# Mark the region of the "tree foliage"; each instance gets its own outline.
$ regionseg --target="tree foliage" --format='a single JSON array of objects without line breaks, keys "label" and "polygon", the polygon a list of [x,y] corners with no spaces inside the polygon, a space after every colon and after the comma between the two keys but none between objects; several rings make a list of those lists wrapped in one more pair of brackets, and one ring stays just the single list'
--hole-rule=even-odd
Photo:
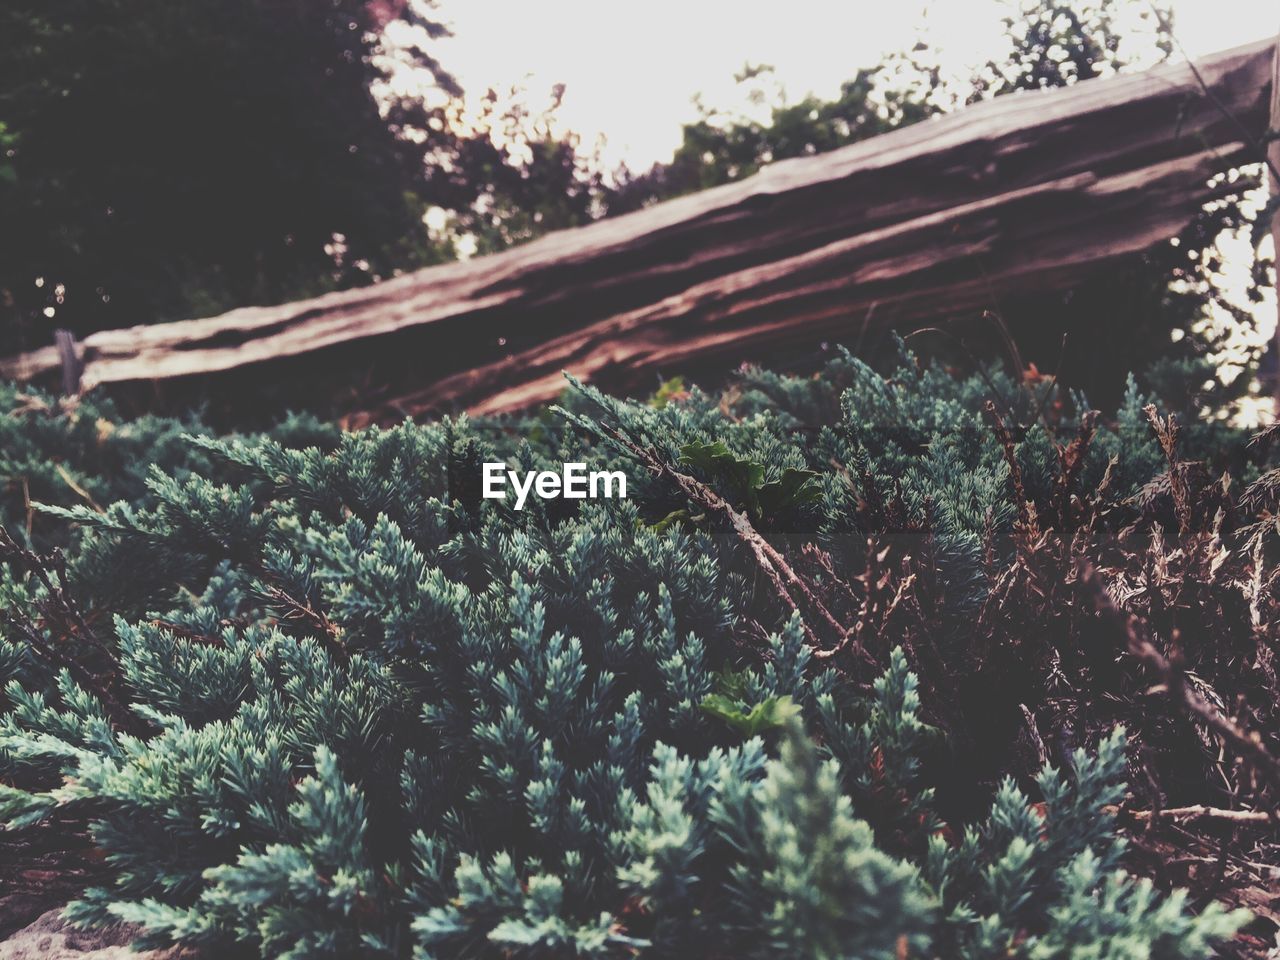
[{"label": "tree foliage", "polygon": [[[426,198],[423,162],[440,138],[417,142],[399,134],[405,126],[430,130],[422,103],[394,101],[385,116],[370,87],[385,75],[379,27],[390,17],[418,26],[428,37],[442,32],[423,2],[372,4],[350,0],[319,5],[288,0],[107,0],[57,0],[51,3],[8,3],[0,13],[0,119],[5,124],[11,177],[0,179],[0,217],[6,224],[0,252],[0,293],[6,351],[48,343],[52,321],[80,332],[211,313],[248,303],[277,301],[369,279],[446,254],[431,247],[420,220]],[[448,90],[452,81],[422,52],[408,55]]]}]

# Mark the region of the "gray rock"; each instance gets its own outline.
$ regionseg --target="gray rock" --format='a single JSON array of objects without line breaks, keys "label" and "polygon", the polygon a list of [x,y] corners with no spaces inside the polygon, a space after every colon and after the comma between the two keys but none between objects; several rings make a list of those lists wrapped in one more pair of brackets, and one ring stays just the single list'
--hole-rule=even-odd
[{"label": "gray rock", "polygon": [[104,930],[87,932],[76,929],[61,919],[61,907],[45,913],[32,923],[0,943],[0,960],[124,960],[195,960],[196,954],[181,948],[155,951],[135,952],[129,948],[137,929],[123,925]]}]

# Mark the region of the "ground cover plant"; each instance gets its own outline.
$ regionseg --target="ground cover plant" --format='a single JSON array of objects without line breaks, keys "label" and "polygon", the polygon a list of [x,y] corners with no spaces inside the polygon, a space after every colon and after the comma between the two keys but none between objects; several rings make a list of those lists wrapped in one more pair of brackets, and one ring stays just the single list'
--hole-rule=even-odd
[{"label": "ground cover plant", "polygon": [[[194,420],[120,420],[108,406],[0,387],[0,674],[0,811],[9,838],[80,831],[91,883],[67,910],[79,923],[139,923],[145,944],[181,941],[218,956],[521,957],[1176,958],[1265,951],[1276,935],[1264,880],[1277,862],[1267,813],[1277,802],[1275,499],[1280,487],[1263,438],[1160,411],[1132,383],[1122,406],[1102,416],[1057,383],[986,370],[962,376],[906,353],[883,375],[843,353],[813,378],[746,370],[722,396],[670,382],[646,401],[619,401],[573,384],[557,407],[511,420],[455,419],[346,433],[302,417],[262,434],[213,436]],[[628,500],[484,501],[480,466],[495,459],[525,470],[579,462],[628,472]]]}]

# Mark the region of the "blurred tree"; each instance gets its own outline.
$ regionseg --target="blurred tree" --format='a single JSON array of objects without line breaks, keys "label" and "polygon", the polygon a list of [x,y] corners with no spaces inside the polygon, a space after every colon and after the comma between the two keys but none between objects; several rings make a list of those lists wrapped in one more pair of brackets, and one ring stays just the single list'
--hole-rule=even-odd
[{"label": "blurred tree", "polygon": [[853,78],[842,85],[839,97],[829,101],[812,95],[791,103],[780,86],[770,90],[773,68],[767,65],[746,65],[735,78],[744,91],[744,99],[757,108],[768,108],[767,121],[743,113],[713,109],[698,101],[700,119],[684,126],[682,141],[671,161],[635,175],[625,168],[616,172],[607,200],[608,211],[615,214],[637,209],[650,203],[748,177],[769,162],[825,152],[888,131],[926,117],[936,110],[928,104],[927,91],[908,83],[895,85],[885,79],[896,75],[905,58],[893,57],[883,66],[859,69]]},{"label": "blurred tree", "polygon": [[527,105],[527,91],[513,88],[504,98],[491,88],[482,99],[477,117],[457,118],[453,127],[469,131],[457,144],[452,164],[429,170],[437,203],[452,212],[452,235],[464,237],[477,254],[494,252],[554,230],[585,224],[600,215],[605,185],[598,153],[584,150],[576,133],[558,128],[557,117],[566,87],[556,84],[545,108],[535,114]]},{"label": "blurred tree", "polygon": [[[432,0],[328,0],[11,0],[0,7],[0,271],[0,341],[4,352],[48,343],[53,325],[80,331],[212,313],[241,304],[279,300],[369,280],[398,268],[450,256],[447,245],[431,243],[421,218],[430,196],[422,167],[433,151],[453,147],[438,114],[419,98],[376,99],[371,89],[397,65],[383,44],[382,29],[392,20],[415,26],[424,42],[444,34],[430,15]],[[456,85],[420,44],[395,50],[402,64],[423,71],[440,92],[456,95]]]},{"label": "blurred tree", "polygon": [[1017,91],[1061,87],[1078,81],[1107,75],[1132,66],[1145,66],[1168,58],[1174,50],[1171,14],[1141,0],[1007,0],[1010,11],[1004,22],[1007,45],[1000,58],[990,60],[975,77],[971,99]]},{"label": "blurred tree", "polygon": [[[773,79],[773,67],[747,64],[735,78],[742,90],[742,99],[755,108],[751,113],[711,108],[698,101],[699,120],[684,126],[682,141],[670,163],[657,164],[644,172],[618,171],[606,204],[610,213],[625,212],[662,199],[741,179],[772,161],[820,153],[875,136],[977,100],[1021,90],[1055,87],[1166,59],[1174,49],[1168,13],[1150,8],[1144,0],[1006,0],[1003,44],[996,55],[960,84],[946,79],[935,48],[922,41],[910,52],[891,54],[877,67],[858,69],[833,101],[810,95],[794,103]],[[766,120],[755,115],[766,109]]]}]

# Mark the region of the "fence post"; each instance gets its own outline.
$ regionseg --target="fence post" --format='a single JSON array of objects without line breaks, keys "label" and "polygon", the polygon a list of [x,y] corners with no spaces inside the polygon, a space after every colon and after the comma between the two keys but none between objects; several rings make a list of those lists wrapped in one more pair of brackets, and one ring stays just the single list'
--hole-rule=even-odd
[{"label": "fence post", "polygon": [[55,343],[58,353],[61,366],[62,380],[62,391],[64,396],[77,396],[80,392],[82,365],[76,349],[75,338],[71,331],[64,329],[56,329],[54,333]]}]

